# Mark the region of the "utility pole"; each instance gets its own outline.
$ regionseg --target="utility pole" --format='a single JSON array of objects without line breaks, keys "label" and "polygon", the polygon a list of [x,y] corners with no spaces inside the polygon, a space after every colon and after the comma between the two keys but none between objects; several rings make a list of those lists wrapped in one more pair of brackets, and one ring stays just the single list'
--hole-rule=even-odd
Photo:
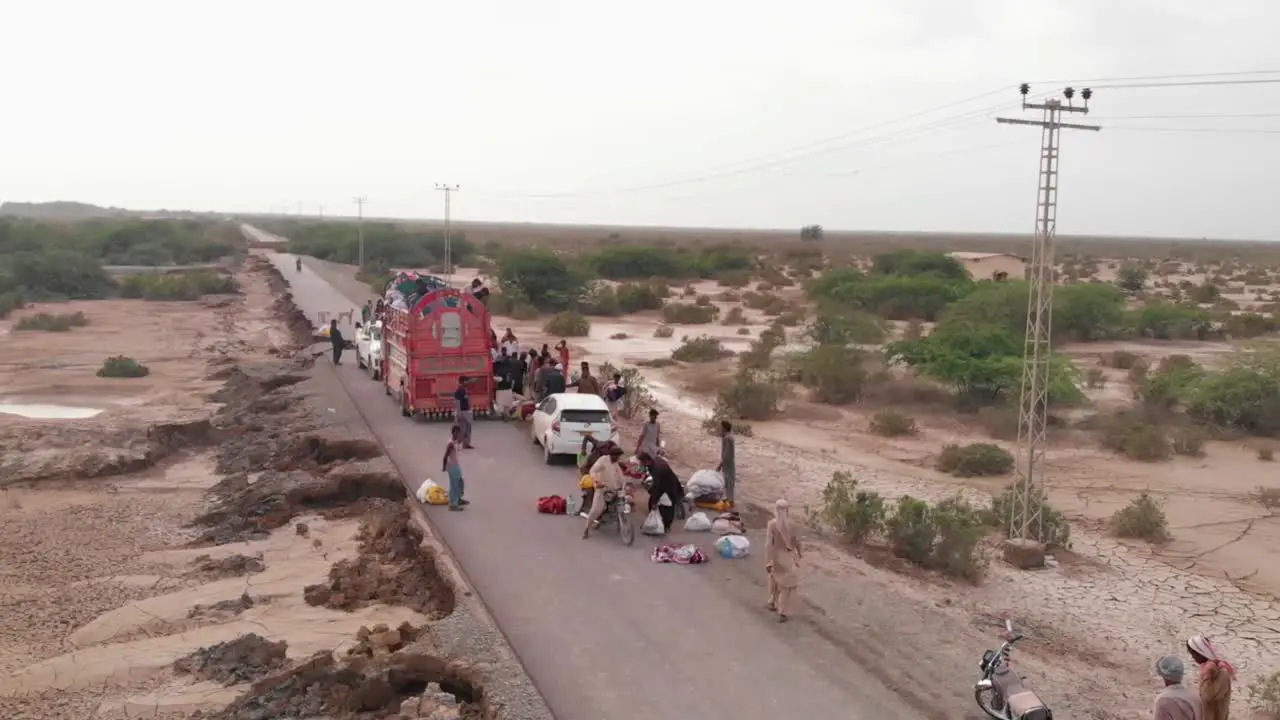
[{"label": "utility pole", "polygon": [[297,201],[297,216],[300,217],[302,216],[302,212],[303,202],[301,201]]},{"label": "utility pole", "polygon": [[325,205],[321,204],[317,206],[318,208],[318,219],[323,220],[324,214]]},{"label": "utility pole", "polygon": [[447,281],[452,285],[453,264],[451,250],[451,194],[460,190],[460,186],[437,183],[435,187],[437,191],[441,191],[445,193],[444,214],[444,256],[447,277]]},{"label": "utility pole", "polygon": [[367,199],[365,196],[360,196],[353,199],[358,209],[357,237],[358,241],[358,267],[363,268],[364,264],[364,248],[363,225],[363,207]]},{"label": "utility pole", "polygon": [[1024,83],[1020,87],[1023,110],[1042,110],[1041,120],[996,118],[998,123],[1039,127],[1042,131],[1036,215],[1037,219],[1028,274],[1029,294],[1019,412],[1015,491],[1009,519],[1009,542],[1005,545],[1004,559],[1022,569],[1041,567],[1045,560],[1045,545],[1043,508],[1046,492],[1042,471],[1046,442],[1047,407],[1049,396],[1052,299],[1054,290],[1056,217],[1058,194],[1059,138],[1061,129],[1099,131],[1101,126],[1061,122],[1062,113],[1087,113],[1092,90],[1087,88],[1080,92],[1084,105],[1074,106],[1075,89],[1068,87],[1063,90],[1061,98],[1052,98],[1040,103],[1027,103],[1029,85]]}]

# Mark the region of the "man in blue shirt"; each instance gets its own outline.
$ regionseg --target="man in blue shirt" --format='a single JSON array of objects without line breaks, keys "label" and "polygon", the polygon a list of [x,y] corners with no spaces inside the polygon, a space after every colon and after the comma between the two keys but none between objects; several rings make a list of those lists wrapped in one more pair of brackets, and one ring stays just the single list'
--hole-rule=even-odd
[{"label": "man in blue shirt", "polygon": [[457,404],[456,411],[457,421],[460,431],[460,440],[464,449],[473,449],[471,440],[473,419],[472,407],[468,389],[469,378],[464,376],[459,378],[459,383],[454,395]]}]

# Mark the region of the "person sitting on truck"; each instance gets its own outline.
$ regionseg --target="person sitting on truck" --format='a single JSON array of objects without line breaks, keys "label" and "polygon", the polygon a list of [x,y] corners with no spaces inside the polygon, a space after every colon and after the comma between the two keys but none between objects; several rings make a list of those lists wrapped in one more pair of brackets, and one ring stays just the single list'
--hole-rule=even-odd
[{"label": "person sitting on truck", "polygon": [[332,357],[334,365],[340,365],[340,358],[345,345],[345,340],[338,328],[338,324],[336,319],[330,321],[329,334],[332,350]]}]

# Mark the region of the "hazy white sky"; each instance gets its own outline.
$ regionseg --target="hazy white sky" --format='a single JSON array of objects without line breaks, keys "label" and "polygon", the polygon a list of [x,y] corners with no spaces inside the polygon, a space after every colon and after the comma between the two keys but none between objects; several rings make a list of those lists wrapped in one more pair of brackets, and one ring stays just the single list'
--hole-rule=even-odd
[{"label": "hazy white sky", "polygon": [[[459,2],[232,0],[197,2],[14,0],[0,10],[5,101],[0,117],[0,200],[77,200],[124,207],[294,212],[353,213],[352,196],[368,195],[368,214],[438,218],[442,201],[434,182],[461,183],[454,214],[460,219],[623,224],[797,227],[811,222],[842,229],[1023,231],[1033,223],[1039,131],[995,124],[993,108],[1018,117],[1016,82],[1033,81],[1033,93],[1058,89],[1060,80],[1264,70],[1280,81],[1280,3],[1275,0],[789,0],[655,0],[633,3],[570,0]],[[1060,232],[1263,238],[1280,238],[1280,204],[1274,200],[1280,156],[1280,83],[1166,88],[1098,88],[1092,106],[1102,133],[1064,133]],[[1003,87],[1007,90],[928,114],[890,122]],[[1215,132],[1165,132],[1143,128],[1183,128]]]}]

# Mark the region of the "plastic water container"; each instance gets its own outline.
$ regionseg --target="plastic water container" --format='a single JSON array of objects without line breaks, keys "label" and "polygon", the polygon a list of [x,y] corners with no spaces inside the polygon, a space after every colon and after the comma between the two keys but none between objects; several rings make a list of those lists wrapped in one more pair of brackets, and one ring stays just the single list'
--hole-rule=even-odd
[{"label": "plastic water container", "polygon": [[576,516],[581,510],[581,492],[574,492],[569,494],[566,500],[566,515],[571,516]]}]

